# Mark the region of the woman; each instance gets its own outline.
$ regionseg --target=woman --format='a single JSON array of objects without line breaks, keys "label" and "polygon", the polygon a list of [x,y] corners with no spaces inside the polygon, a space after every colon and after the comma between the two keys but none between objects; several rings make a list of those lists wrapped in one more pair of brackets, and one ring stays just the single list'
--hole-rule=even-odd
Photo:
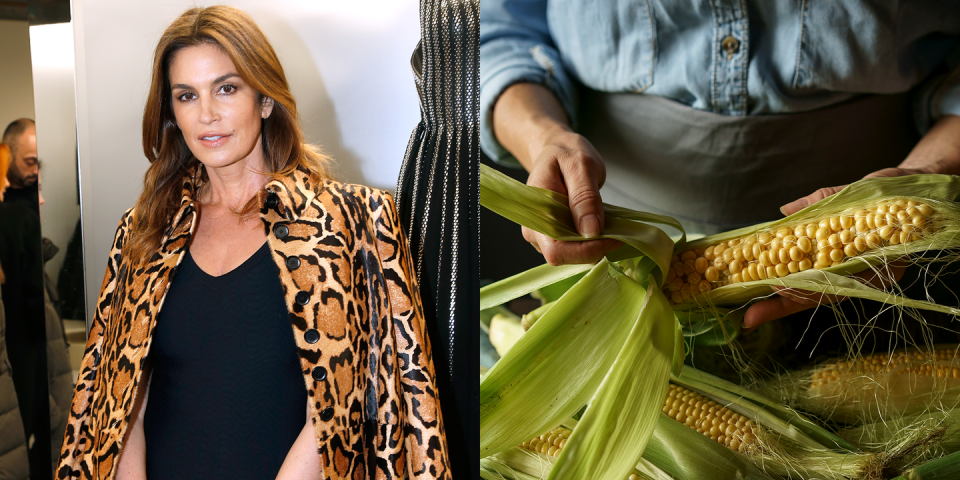
[{"label": "woman", "polygon": [[296,107],[275,52],[250,18],[236,9],[222,6],[188,10],[164,32],[156,49],[152,81],[143,120],[143,150],[151,162],[139,200],[120,222],[97,306],[57,472],[58,478],[449,478],[442,422],[433,381],[433,364],[424,331],[419,296],[392,198],[382,191],[334,182],[324,177],[324,157],[304,143]]}]

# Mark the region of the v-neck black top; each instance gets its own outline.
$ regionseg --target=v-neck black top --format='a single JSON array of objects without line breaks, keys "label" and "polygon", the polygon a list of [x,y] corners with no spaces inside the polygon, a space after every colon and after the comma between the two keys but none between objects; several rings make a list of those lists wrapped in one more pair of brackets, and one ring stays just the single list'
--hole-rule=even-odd
[{"label": "v-neck black top", "polygon": [[237,479],[275,479],[286,455],[305,424],[307,395],[277,268],[270,256],[269,247],[265,244],[239,267],[217,278],[200,269],[188,251],[171,286],[153,332],[150,359],[153,368],[144,421],[147,471],[149,480],[226,478]]}]

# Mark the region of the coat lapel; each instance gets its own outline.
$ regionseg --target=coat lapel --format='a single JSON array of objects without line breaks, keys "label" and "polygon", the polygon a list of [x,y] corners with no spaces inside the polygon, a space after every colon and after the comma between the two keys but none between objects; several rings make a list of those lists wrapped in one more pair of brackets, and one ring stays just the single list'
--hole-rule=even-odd
[{"label": "coat lapel", "polygon": [[103,367],[97,380],[99,384],[95,392],[94,411],[99,413],[95,458],[98,464],[97,470],[101,478],[110,478],[114,473],[118,452],[113,451],[125,433],[133,406],[137,387],[149,349],[158,314],[196,226],[196,207],[193,199],[199,184],[195,181],[197,170],[184,181],[181,206],[172,219],[170,229],[162,239],[160,249],[142,265],[135,265],[128,259],[121,264],[113,300],[111,320],[107,325],[105,334],[109,340],[104,342],[101,361]]}]

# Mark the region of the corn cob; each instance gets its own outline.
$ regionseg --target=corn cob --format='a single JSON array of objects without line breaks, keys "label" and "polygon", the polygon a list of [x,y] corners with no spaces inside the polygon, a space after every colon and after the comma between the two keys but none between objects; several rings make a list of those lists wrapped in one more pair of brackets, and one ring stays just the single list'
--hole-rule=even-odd
[{"label": "corn cob", "polygon": [[779,388],[784,398],[793,406],[839,422],[850,423],[887,421],[906,415],[917,415],[933,409],[950,409],[960,406],[960,355],[955,347],[940,347],[928,352],[895,352],[888,354],[870,355],[851,360],[838,360],[821,365],[811,371],[787,376],[774,384],[772,388]]},{"label": "corn cob", "polygon": [[732,284],[783,277],[793,273],[836,266],[849,259],[883,247],[910,243],[937,232],[937,212],[930,205],[913,200],[900,199],[822,219],[817,222],[806,222],[755,233],[701,248],[688,249],[673,256],[663,290],[675,305],[716,288]]},{"label": "corn cob", "polygon": [[[941,378],[960,379],[960,365],[954,366],[957,359],[957,352],[954,348],[936,350],[929,355],[921,352],[901,352],[890,355],[879,354],[866,356],[853,360],[838,361],[816,370],[811,376],[811,388],[827,386],[840,381],[850,375],[863,375],[889,373],[894,371]],[[944,365],[943,362],[949,362],[953,365]]]},{"label": "corn cob", "polygon": [[[758,448],[757,435],[760,429],[754,422],[692,391],[671,383],[661,411],[674,420],[708,437],[731,450],[741,453],[749,453]],[[563,427],[558,427],[550,431],[527,441],[519,446],[525,449],[554,457],[558,456],[570,435],[571,431]]]}]

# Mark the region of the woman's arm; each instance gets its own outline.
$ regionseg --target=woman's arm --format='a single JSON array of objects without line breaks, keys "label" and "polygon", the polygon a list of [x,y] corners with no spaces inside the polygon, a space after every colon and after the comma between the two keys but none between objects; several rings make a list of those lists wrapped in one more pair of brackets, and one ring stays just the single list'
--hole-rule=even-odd
[{"label": "woman's arm", "polygon": [[305,425],[287,455],[277,476],[277,480],[310,480],[323,478],[323,467],[318,453],[308,399]]},{"label": "woman's arm", "polygon": [[146,468],[146,454],[145,437],[143,427],[143,419],[148,398],[151,373],[149,366],[145,365],[136,393],[136,397],[131,414],[132,422],[128,427],[119,458],[116,480],[143,480],[147,479]]}]

